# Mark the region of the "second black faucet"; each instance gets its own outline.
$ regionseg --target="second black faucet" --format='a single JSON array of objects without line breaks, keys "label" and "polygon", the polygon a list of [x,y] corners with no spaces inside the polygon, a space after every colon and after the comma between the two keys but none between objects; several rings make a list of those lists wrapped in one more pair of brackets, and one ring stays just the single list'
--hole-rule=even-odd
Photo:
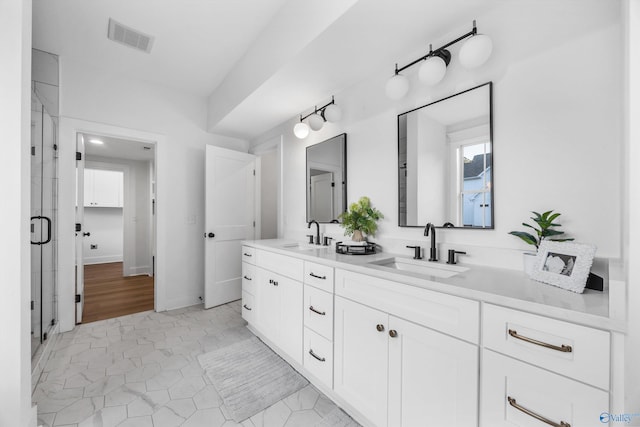
[{"label": "second black faucet", "polygon": [[427,223],[424,230],[424,236],[429,236],[430,231],[431,233],[430,252],[430,256],[428,260],[433,262],[438,261],[437,255],[436,238],[435,226],[431,223]]}]

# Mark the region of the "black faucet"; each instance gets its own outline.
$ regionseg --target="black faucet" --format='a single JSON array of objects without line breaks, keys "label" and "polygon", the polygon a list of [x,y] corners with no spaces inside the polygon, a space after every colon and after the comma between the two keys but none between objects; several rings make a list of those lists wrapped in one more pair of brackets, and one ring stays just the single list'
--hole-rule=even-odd
[{"label": "black faucet", "polygon": [[320,233],[319,228],[319,224],[316,220],[312,220],[308,222],[308,228],[311,228],[311,225],[315,223],[316,227],[316,231],[315,244],[317,245],[321,245]]},{"label": "black faucet", "polygon": [[424,229],[424,236],[429,236],[429,232],[431,231],[430,257],[429,257],[428,261],[430,261],[434,262],[438,260],[437,258],[436,237],[435,226],[431,223],[427,223]]}]

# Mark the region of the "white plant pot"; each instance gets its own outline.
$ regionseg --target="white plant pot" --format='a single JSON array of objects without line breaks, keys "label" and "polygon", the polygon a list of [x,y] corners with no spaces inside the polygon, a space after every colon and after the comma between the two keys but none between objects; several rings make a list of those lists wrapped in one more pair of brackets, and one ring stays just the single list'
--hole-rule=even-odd
[{"label": "white plant pot", "polygon": [[523,264],[524,272],[530,277],[532,273],[535,265],[536,264],[537,254],[536,252],[524,252],[523,255]]}]

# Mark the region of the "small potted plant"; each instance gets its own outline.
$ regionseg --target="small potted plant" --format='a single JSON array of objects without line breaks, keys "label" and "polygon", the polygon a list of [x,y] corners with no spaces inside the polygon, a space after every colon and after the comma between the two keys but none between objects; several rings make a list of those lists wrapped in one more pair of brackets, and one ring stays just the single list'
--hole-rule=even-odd
[{"label": "small potted plant", "polygon": [[363,196],[356,202],[351,204],[348,211],[338,215],[342,221],[341,225],[345,230],[344,234],[348,236],[352,236],[352,240],[356,242],[361,242],[365,241],[364,234],[374,236],[377,229],[377,221],[384,217],[382,213],[371,206],[370,198]]},{"label": "small potted plant", "polygon": [[571,238],[561,237],[565,233],[554,228],[562,226],[561,224],[553,222],[562,214],[555,213],[551,210],[541,214],[532,210],[534,216],[530,218],[536,223],[537,227],[523,222],[522,225],[533,230],[535,233],[523,231],[511,231],[510,234],[518,237],[528,244],[532,245],[536,247],[536,252],[524,253],[524,269],[528,275],[532,270],[540,243],[545,239],[555,241],[571,241],[575,239]]}]

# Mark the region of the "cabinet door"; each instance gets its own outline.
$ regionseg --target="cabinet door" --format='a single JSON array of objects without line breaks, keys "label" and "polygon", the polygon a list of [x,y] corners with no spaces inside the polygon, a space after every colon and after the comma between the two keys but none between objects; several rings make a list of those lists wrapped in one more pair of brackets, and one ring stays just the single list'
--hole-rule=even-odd
[{"label": "cabinet door", "polygon": [[337,296],[335,300],[334,381],[334,390],[364,416],[377,426],[387,426],[388,354],[388,314]]},{"label": "cabinet door", "polygon": [[408,427],[422,425],[445,427],[477,426],[478,372],[478,350],[476,346],[410,322],[390,316],[389,327],[389,426],[400,427]]},{"label": "cabinet door", "polygon": [[600,415],[609,411],[609,393],[590,386],[511,358],[484,349],[483,353],[482,372],[481,427],[539,427],[549,425],[569,425],[575,427],[600,426],[609,425],[608,421],[600,421]]},{"label": "cabinet door", "polygon": [[123,181],[123,172],[109,170],[85,169],[85,206],[102,207],[122,207]]},{"label": "cabinet door", "polygon": [[280,304],[279,313],[279,338],[277,343],[283,351],[300,364],[302,364],[303,338],[303,287],[302,283],[285,277],[278,278],[278,288]]},{"label": "cabinet door", "polygon": [[256,268],[256,284],[255,291],[256,305],[260,307],[256,312],[254,319],[256,328],[268,339],[277,344],[278,340],[280,299],[278,289],[277,280],[273,278],[277,275],[260,268]]},{"label": "cabinet door", "polygon": [[83,200],[84,206],[94,206],[94,174],[95,170],[91,169],[86,169],[85,167],[84,172],[84,179],[83,184],[84,194],[84,198]]}]

